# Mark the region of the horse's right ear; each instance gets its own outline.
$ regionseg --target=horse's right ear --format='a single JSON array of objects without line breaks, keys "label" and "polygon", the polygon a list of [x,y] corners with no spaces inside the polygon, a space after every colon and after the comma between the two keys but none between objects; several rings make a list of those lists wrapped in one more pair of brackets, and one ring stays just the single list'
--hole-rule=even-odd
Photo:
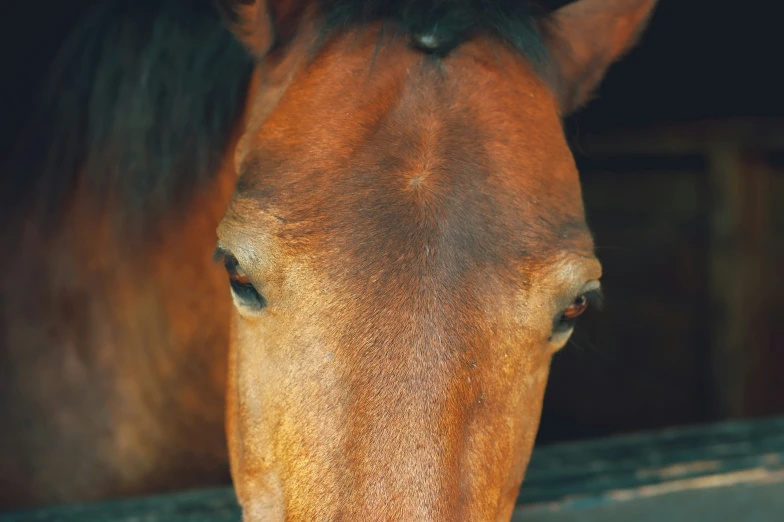
[{"label": "horse's right ear", "polygon": [[216,0],[216,5],[226,22],[229,29],[255,58],[263,58],[275,42],[275,32],[269,0]]}]

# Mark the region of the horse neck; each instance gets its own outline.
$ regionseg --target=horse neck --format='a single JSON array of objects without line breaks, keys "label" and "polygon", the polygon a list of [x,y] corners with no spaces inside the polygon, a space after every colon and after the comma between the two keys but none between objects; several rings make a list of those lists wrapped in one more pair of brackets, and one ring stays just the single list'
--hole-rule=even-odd
[{"label": "horse neck", "polygon": [[[152,493],[164,487],[189,487],[220,483],[228,478],[223,420],[228,331],[231,303],[223,269],[211,261],[217,225],[234,188],[233,151],[245,124],[242,118],[237,124],[219,172],[197,189],[179,214],[163,216],[151,227],[157,235],[130,245],[127,237],[117,230],[110,211],[98,214],[86,201],[89,192],[77,187],[53,234],[38,223],[28,219],[11,255],[4,258],[0,315],[0,394],[8,399],[0,409],[6,428],[0,436],[0,447],[14,448],[14,455],[0,454],[0,478],[14,476],[20,490],[0,494],[0,505],[99,499],[117,495]],[[78,483],[68,479],[73,469],[85,470]],[[193,458],[199,459],[198,472],[192,469]]]}]

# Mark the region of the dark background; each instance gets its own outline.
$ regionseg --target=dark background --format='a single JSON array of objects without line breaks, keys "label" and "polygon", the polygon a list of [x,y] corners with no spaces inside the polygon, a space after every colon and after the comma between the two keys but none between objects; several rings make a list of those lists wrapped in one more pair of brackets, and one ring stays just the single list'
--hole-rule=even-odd
[{"label": "dark background", "polygon": [[[784,128],[784,97],[782,19],[774,1],[662,0],[640,45],[611,70],[593,103],[567,122],[567,131],[582,171],[587,212],[605,268],[606,310],[592,314],[579,326],[572,344],[556,357],[539,437],[544,442],[740,417],[784,414],[784,340],[777,328],[784,316],[780,270],[784,265],[784,181],[784,148],[734,143],[734,129],[764,124],[756,134]],[[71,0],[67,2],[18,2],[4,4],[0,25],[3,71],[1,152],[5,158],[31,110],[42,74],[78,15],[97,1]],[[612,135],[624,135],[634,143],[646,143],[645,131],[656,128],[666,135],[687,134],[694,123],[711,138],[713,129],[722,129],[724,143],[741,151],[735,171],[741,185],[754,178],[756,184],[744,190],[742,210],[733,217],[740,223],[728,241],[714,225],[726,201],[716,197],[715,161],[706,152],[668,153],[651,141],[645,154],[629,153],[628,144],[613,152]],[[718,255],[732,284],[745,286],[744,305],[734,307],[714,269]],[[591,143],[604,143],[603,154],[593,154]],[[743,278],[748,272],[755,275],[756,287]],[[723,333],[728,327],[736,332],[729,342]]]},{"label": "dark background", "polygon": [[[784,141],[770,136],[784,136],[784,36],[777,2],[757,1],[661,0],[640,45],[610,71],[595,100],[566,124],[581,173],[586,210],[605,272],[606,309],[580,323],[570,346],[555,357],[539,438],[543,442],[738,418],[762,417],[784,413],[784,308],[780,305],[784,291]],[[728,165],[725,152],[738,161]]]}]

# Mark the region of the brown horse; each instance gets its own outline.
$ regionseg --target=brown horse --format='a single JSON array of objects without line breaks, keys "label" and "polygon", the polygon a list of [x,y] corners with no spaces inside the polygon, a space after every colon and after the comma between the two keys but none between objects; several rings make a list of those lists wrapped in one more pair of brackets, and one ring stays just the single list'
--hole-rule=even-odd
[{"label": "brown horse", "polygon": [[[227,430],[232,476],[246,520],[508,520],[532,449],[551,356],[567,342],[575,321],[598,290],[601,271],[584,218],[578,176],[562,130],[561,119],[584,102],[612,62],[630,47],[656,0],[579,0],[548,13],[523,1],[263,1],[221,2],[229,27],[255,60],[242,116],[235,117],[235,86],[243,84],[246,65],[214,26],[177,22],[177,9],[159,10],[141,31],[137,7],[99,17],[103,37],[83,41],[110,61],[92,71],[93,97],[115,88],[112,107],[92,107],[87,129],[73,135],[90,143],[62,167],[75,172],[63,181],[53,174],[35,177],[35,202],[18,207],[19,227],[3,266],[3,416],[11,420],[3,432],[2,476],[6,504],[97,498],[219,482],[224,474],[221,397],[227,384]],[[227,269],[232,293],[207,259],[218,220],[229,203],[218,229],[218,255]],[[214,160],[214,150],[225,151],[225,162]]]}]

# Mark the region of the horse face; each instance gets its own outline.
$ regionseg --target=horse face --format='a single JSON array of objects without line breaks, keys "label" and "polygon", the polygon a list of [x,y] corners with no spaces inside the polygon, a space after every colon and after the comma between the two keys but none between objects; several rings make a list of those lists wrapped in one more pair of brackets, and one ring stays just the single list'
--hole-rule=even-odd
[{"label": "horse face", "polygon": [[537,430],[550,359],[567,342],[575,320],[596,290],[601,271],[584,218],[578,175],[563,135],[560,118],[575,90],[565,97],[524,58],[497,40],[476,36],[437,60],[400,39],[387,38],[377,26],[338,35],[312,55],[292,47],[287,56],[260,64],[254,87],[259,92],[236,156],[240,179],[219,231],[219,252],[227,267],[235,306],[232,325],[227,418],[234,483],[247,520],[502,520],[510,517]]}]

